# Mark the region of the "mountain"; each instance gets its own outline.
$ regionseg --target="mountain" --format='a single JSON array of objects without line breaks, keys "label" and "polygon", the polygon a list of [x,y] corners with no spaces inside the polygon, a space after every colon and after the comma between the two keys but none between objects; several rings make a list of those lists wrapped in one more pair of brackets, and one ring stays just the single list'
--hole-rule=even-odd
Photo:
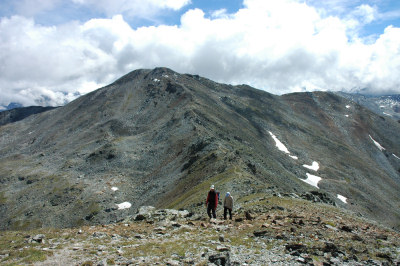
[{"label": "mountain", "polygon": [[135,213],[139,206],[151,205],[161,208],[185,208],[194,213],[203,213],[205,199],[210,185],[214,184],[221,194],[230,191],[235,198],[252,197],[266,194],[285,195],[323,201],[352,211],[361,216],[373,219],[399,230],[400,212],[400,122],[377,115],[355,102],[331,93],[324,92],[300,93],[278,96],[243,85],[234,86],[217,83],[197,75],[179,74],[165,67],[151,70],[136,70],[124,76],[113,83],[81,97],[62,107],[30,116],[17,122],[0,126],[0,229],[25,229],[43,227],[68,227],[116,222]]},{"label": "mountain", "polygon": [[1,112],[3,110],[9,110],[17,108],[19,108],[23,107],[23,105],[19,103],[12,102],[10,103],[6,106],[1,106],[0,104],[0,108]]},{"label": "mountain", "polygon": [[400,120],[400,94],[376,96],[372,95],[367,95],[356,93],[352,93],[338,92],[339,95],[366,107],[378,114],[384,116],[388,117],[392,117],[393,119]]},{"label": "mountain", "polygon": [[0,126],[3,125],[10,123],[16,122],[26,118],[26,117],[43,112],[56,108],[54,107],[53,107],[31,106],[29,107],[16,107],[8,110],[2,111],[0,113]]}]

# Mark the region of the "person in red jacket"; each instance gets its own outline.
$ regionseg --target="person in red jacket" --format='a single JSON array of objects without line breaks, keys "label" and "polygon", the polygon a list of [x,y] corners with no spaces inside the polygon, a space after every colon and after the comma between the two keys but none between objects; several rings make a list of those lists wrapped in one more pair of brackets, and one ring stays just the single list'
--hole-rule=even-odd
[{"label": "person in red jacket", "polygon": [[210,190],[208,193],[207,199],[206,202],[207,209],[207,213],[210,219],[212,218],[216,218],[216,210],[218,203],[218,196],[216,192],[215,191],[214,185],[211,185]]}]

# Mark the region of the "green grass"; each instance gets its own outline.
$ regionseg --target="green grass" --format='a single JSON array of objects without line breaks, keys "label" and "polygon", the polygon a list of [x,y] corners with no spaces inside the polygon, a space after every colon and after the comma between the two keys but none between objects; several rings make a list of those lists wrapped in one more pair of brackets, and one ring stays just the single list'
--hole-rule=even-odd
[{"label": "green grass", "polygon": [[0,192],[0,204],[5,204],[7,201],[7,199],[5,195],[5,192],[1,191],[3,192]]},{"label": "green grass", "polygon": [[54,254],[50,251],[45,251],[41,250],[41,245],[37,243],[32,243],[27,245],[25,237],[25,233],[21,232],[11,231],[4,231],[0,233],[0,254],[9,254],[9,256],[4,258],[0,260],[0,265],[11,265],[30,264],[46,260],[47,256]]}]

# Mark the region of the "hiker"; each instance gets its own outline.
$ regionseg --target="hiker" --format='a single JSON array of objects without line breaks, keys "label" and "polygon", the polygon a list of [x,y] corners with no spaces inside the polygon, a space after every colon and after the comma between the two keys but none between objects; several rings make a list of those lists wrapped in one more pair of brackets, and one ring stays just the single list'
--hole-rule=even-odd
[{"label": "hiker", "polygon": [[215,219],[216,217],[216,210],[218,202],[218,196],[216,192],[215,193],[214,185],[211,185],[210,190],[208,193],[207,199],[206,202],[207,209],[207,213],[210,219],[213,218]]},{"label": "hiker", "polygon": [[224,220],[228,219],[227,218],[227,212],[229,211],[230,220],[232,220],[232,216],[233,202],[233,198],[230,194],[230,192],[227,192],[224,199]]}]

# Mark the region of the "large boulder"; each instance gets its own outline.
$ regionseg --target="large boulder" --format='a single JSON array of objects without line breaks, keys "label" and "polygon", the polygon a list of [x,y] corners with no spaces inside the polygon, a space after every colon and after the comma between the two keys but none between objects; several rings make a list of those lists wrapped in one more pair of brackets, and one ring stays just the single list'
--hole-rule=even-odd
[{"label": "large boulder", "polygon": [[138,213],[134,216],[134,220],[137,221],[145,220],[148,221],[166,221],[164,220],[172,221],[184,219],[190,216],[190,213],[186,210],[163,209],[158,210],[154,207],[150,206],[141,206],[138,211]]}]

